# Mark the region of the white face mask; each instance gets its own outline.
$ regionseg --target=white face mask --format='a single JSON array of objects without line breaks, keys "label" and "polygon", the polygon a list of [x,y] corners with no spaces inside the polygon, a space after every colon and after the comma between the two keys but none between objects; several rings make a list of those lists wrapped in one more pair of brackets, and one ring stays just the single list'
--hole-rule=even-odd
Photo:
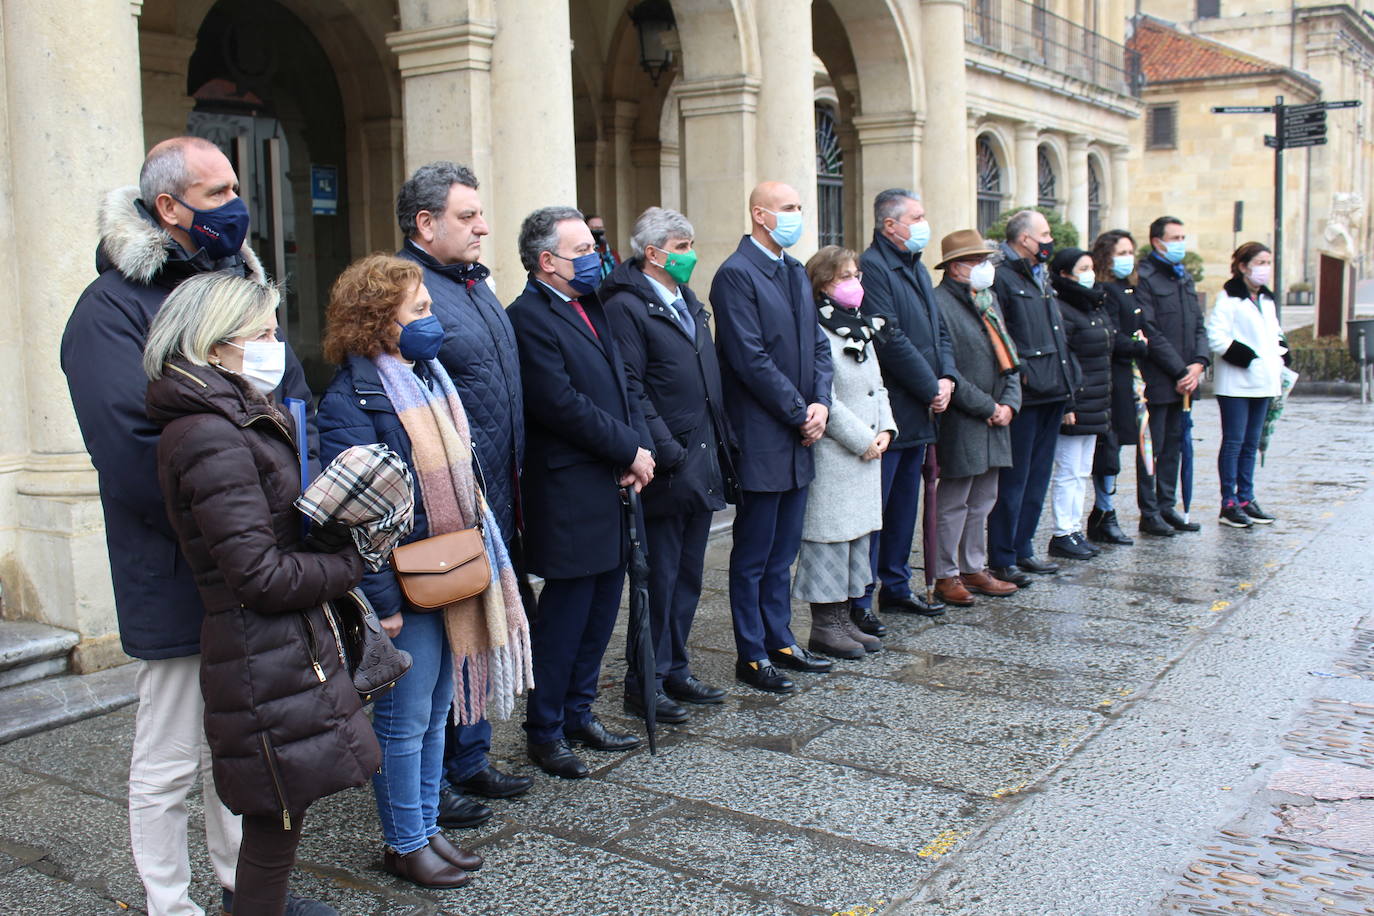
[{"label": "white face mask", "polygon": [[277,340],[264,341],[252,340],[241,346],[230,341],[225,342],[243,351],[243,366],[239,373],[248,380],[262,394],[269,395],[279,386],[284,375],[285,365],[285,343]]},{"label": "white face mask", "polygon": [[985,290],[993,284],[995,277],[995,266],[989,261],[982,261],[971,269],[969,279],[970,288],[975,292]]},{"label": "white face mask", "polygon": [[1251,283],[1258,287],[1268,285],[1271,279],[1272,273],[1272,269],[1271,265],[1257,265],[1250,268],[1247,273]]}]

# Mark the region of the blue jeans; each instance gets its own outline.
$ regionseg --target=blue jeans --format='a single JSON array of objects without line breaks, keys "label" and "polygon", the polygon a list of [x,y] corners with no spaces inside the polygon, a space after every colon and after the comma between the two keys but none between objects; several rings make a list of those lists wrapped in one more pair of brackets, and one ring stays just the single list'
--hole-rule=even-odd
[{"label": "blue jeans", "polygon": [[1114,511],[1114,498],[1116,487],[1116,475],[1107,475],[1093,474],[1094,498],[1094,507],[1098,510],[1105,513]]},{"label": "blue jeans", "polygon": [[1220,409],[1222,435],[1218,459],[1218,468],[1222,505],[1254,501],[1254,468],[1263,426],[1270,402],[1268,397],[1238,397],[1218,395],[1216,399]]},{"label": "blue jeans", "polygon": [[385,843],[399,854],[407,854],[425,846],[437,831],[438,799],[444,763],[444,727],[450,709],[453,692],[452,658],[446,638],[442,613],[403,613],[405,623],[393,644],[412,654],[412,669],[398,681],[395,688],[375,701],[373,725],[382,753],[381,772],[372,778]]},{"label": "blue jeans", "polygon": [[923,487],[921,472],[927,445],[919,445],[912,447],[890,449],[881,457],[882,499],[882,530],[870,540],[870,566],[873,579],[862,597],[853,599],[854,607],[871,608],[875,589],[880,583],[885,596],[897,598],[911,598],[909,561],[915,533]]}]

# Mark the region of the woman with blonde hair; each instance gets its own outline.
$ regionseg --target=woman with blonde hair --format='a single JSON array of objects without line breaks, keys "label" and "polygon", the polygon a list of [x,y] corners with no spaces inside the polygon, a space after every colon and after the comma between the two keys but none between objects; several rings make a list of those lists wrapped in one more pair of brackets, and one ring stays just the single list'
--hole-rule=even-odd
[{"label": "woman with blonde hair", "polygon": [[362,577],[363,560],[347,537],[326,553],[306,547],[294,501],[300,492],[299,443],[271,396],[285,368],[284,344],[276,339],[276,288],[224,272],[188,278],[169,296],[153,322],[144,353],[148,416],[163,429],[158,446],[158,472],[167,512],[205,606],[200,675],[216,790],[227,807],[244,817],[234,894],[225,893],[226,909],[242,914],[336,914],[329,906],[287,894],[305,809],[317,798],[365,783],[380,761],[379,747],[342,660],[336,625],[325,603],[343,596]]}]

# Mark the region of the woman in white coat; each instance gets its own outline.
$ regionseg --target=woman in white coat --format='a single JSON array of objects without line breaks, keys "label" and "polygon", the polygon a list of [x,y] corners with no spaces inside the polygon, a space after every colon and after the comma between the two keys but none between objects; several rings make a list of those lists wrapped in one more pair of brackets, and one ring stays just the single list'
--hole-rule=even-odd
[{"label": "woman in white coat", "polygon": [[1275,521],[1256,502],[1254,488],[1255,462],[1263,425],[1271,399],[1280,395],[1281,377],[1287,351],[1269,284],[1274,258],[1269,248],[1258,242],[1246,242],[1232,254],[1232,276],[1225,285],[1205,323],[1210,347],[1215,355],[1214,389],[1220,409],[1222,436],[1218,464],[1221,493],[1220,524],[1244,528]]},{"label": "woman in white coat", "polygon": [[808,494],[801,545],[792,595],[811,604],[812,622],[809,649],[839,658],[860,658],[881,648],[880,640],[859,630],[850,617],[850,600],[864,595],[872,575],[869,557],[870,535],[882,527],[881,456],[897,433],[873,342],[881,332],[883,319],[864,315],[858,310],[863,296],[855,251],[831,245],[820,249],[806,264],[817,309],[817,318],[829,342],[834,369],[832,402],[824,436],[814,443],[815,476]]}]

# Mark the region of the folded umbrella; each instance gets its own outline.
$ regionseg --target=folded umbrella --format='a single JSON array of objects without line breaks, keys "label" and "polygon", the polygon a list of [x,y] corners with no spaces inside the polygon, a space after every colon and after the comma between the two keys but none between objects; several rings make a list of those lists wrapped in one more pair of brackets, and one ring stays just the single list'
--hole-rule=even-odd
[{"label": "folded umbrella", "polygon": [[305,516],[319,526],[346,526],[360,554],[373,571],[380,570],[387,562],[392,549],[411,531],[414,519],[414,490],[409,469],[402,457],[382,444],[351,446],[336,457],[318,478],[309,485],[295,503]]},{"label": "folded umbrella", "polygon": [[1259,448],[1262,466],[1277,422],[1284,410],[1288,396],[1299,377],[1299,373],[1286,366],[1281,369],[1281,390],[1279,395],[1271,400],[1263,423]]},{"label": "folded umbrella", "polygon": [[1183,509],[1183,517],[1185,521],[1189,520],[1189,511],[1193,495],[1194,475],[1194,457],[1192,403],[1191,393],[1185,393],[1183,397],[1180,428],[1181,432],[1180,463],[1180,493]]},{"label": "folded umbrella", "polygon": [[642,696],[648,742],[651,754],[656,754],[656,707],[657,683],[655,643],[650,622],[648,589],[649,571],[646,551],[640,535],[641,514],[638,495],[630,486],[621,490],[626,516],[629,546],[628,578],[629,584],[629,613],[627,625],[626,652],[627,670],[636,672]]},{"label": "folded umbrella", "polygon": [[937,547],[938,520],[937,515],[937,489],[939,473],[939,464],[934,443],[927,445],[921,471],[924,484],[923,529],[923,571],[926,587],[926,601],[933,605],[938,602],[934,590],[935,575],[934,560]]}]

